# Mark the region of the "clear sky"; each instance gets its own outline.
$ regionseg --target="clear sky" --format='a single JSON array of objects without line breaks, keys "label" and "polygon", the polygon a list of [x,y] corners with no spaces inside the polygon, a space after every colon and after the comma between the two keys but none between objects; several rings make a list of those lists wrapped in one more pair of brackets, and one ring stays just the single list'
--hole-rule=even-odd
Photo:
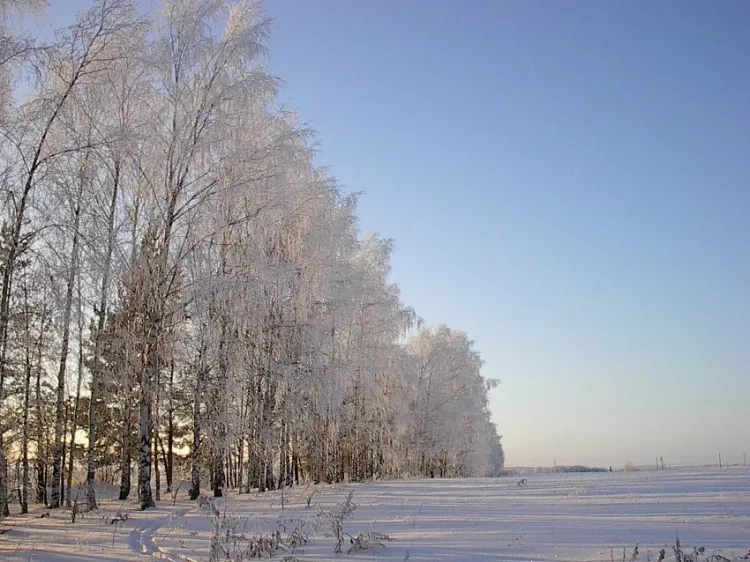
[{"label": "clear sky", "polygon": [[[719,453],[730,462],[742,462],[743,453],[750,455],[750,2],[690,2],[410,0],[268,0],[264,9],[275,21],[270,47],[272,72],[287,82],[281,98],[319,132],[321,160],[350,191],[364,191],[360,206],[361,228],[396,239],[392,278],[401,285],[403,298],[430,324],[444,323],[470,333],[486,362],[484,375],[502,380],[491,396],[491,410],[500,430],[509,465],[652,463],[659,454],[669,463],[715,462]],[[51,17],[89,2],[52,0]]]}]

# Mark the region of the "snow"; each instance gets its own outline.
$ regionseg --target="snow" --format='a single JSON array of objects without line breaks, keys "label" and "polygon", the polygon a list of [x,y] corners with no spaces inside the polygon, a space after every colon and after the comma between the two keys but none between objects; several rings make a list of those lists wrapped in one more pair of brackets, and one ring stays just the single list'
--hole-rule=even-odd
[{"label": "snow", "polygon": [[[491,479],[428,479],[292,488],[284,491],[284,510],[280,491],[233,496],[215,503],[225,523],[236,522],[244,528],[246,536],[268,535],[278,528],[287,533],[303,523],[311,541],[293,555],[299,560],[328,560],[341,559],[397,561],[499,560],[622,560],[624,547],[628,561],[637,542],[641,560],[656,560],[659,549],[666,548],[669,561],[673,558],[671,549],[678,531],[683,548],[702,547],[731,559],[745,555],[750,547],[750,469],[737,467],[723,470],[703,469],[573,474],[529,474],[526,487],[518,486],[520,476]],[[159,508],[140,513],[135,503],[106,500],[100,510],[71,523],[69,512],[52,511],[49,517],[39,518],[42,508],[25,517],[13,516],[0,525],[0,560],[50,562],[166,559],[171,560],[208,560],[209,541],[214,525],[209,509],[184,500],[159,502]],[[343,553],[336,555],[326,513],[334,511],[352,489],[356,510],[342,522],[345,533],[384,533],[395,539],[374,549],[348,554],[349,540],[343,546]],[[125,522],[109,523],[118,512],[129,514]],[[291,550],[276,553],[277,559],[292,555]],[[311,508],[305,505],[312,490]]]}]

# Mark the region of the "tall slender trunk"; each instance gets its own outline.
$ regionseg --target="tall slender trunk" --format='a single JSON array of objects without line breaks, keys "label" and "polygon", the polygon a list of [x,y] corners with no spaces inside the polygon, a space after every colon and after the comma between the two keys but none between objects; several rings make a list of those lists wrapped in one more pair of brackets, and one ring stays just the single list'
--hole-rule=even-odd
[{"label": "tall slender trunk", "polygon": [[[124,425],[121,461],[121,477],[119,495],[119,500],[122,501],[128,499],[131,488],[131,446],[130,437],[132,429],[129,422],[127,420]],[[126,417],[130,414],[126,412]]]},{"label": "tall slender trunk", "polygon": [[[7,366],[8,327],[10,318],[10,299],[17,258],[22,251],[20,247],[22,231],[28,199],[33,187],[35,175],[38,168],[42,149],[50,124],[48,123],[35,152],[34,158],[31,164],[12,223],[8,237],[4,263],[2,265],[2,284],[0,288],[0,408],[5,402],[5,381]],[[0,427],[0,518],[6,517],[10,515],[7,499],[7,460],[5,455],[4,428]]]},{"label": "tall slender trunk", "polygon": [[67,483],[66,507],[71,507],[71,500],[73,477],[75,454],[75,442],[77,427],[77,422],[79,413],[80,397],[83,373],[83,335],[82,314],[79,318],[78,349],[78,363],[76,389],[75,399],[73,413],[71,423],[68,470]]},{"label": "tall slender trunk", "polygon": [[[31,180],[29,179],[22,197],[20,206],[16,213],[13,230],[10,237],[3,266],[2,286],[0,290],[0,408],[5,403],[5,379],[7,367],[7,354],[8,328],[10,313],[10,296],[14,270],[16,262],[27,195],[31,188]],[[7,502],[8,492],[7,476],[8,472],[7,461],[5,454],[4,427],[0,427],[0,519],[10,515],[9,507]]]},{"label": "tall slender trunk", "polygon": [[36,503],[43,503],[47,505],[48,500],[47,496],[46,459],[47,448],[45,444],[44,418],[42,410],[41,380],[42,378],[42,343],[43,339],[41,333],[38,341],[35,388],[36,434],[37,447],[36,450]]},{"label": "tall slender trunk", "polygon": [[157,444],[158,435],[156,429],[152,430],[153,438],[153,468],[155,480],[155,501],[161,501],[161,479],[159,467],[159,458]]},{"label": "tall slender trunk", "polygon": [[292,447],[292,460],[293,480],[294,484],[299,485],[300,483],[300,471],[299,469],[300,465],[300,461],[299,456],[297,450],[297,440],[295,436]]},{"label": "tall slender trunk", "polygon": [[236,479],[236,483],[239,493],[242,493],[244,473],[243,469],[244,453],[244,444],[245,440],[243,434],[241,434],[238,441],[237,461],[236,472],[237,470]]},{"label": "tall slender trunk", "polygon": [[75,283],[78,266],[80,207],[78,200],[74,213],[73,238],[69,270],[66,282],[66,290],[63,310],[62,331],[62,337],[58,377],[54,441],[53,474],[52,490],[50,501],[50,508],[60,507],[61,501],[61,476],[64,444],[63,439],[64,424],[65,384],[67,361],[69,349],[70,331],[70,321]]},{"label": "tall slender trunk", "polygon": [[[29,428],[29,417],[31,386],[32,368],[28,342],[25,348],[25,375],[24,384],[23,407],[22,440],[22,491],[20,501],[21,513],[24,514],[28,513],[28,492],[30,484],[28,447],[30,435]],[[26,321],[27,335],[28,333],[28,315]]]},{"label": "tall slender trunk", "polygon": [[191,486],[189,496],[191,500],[196,500],[200,495],[200,457],[199,453],[201,438],[201,430],[200,428],[202,423],[199,399],[197,397],[193,406],[193,440],[191,454]]},{"label": "tall slender trunk", "polygon": [[[122,377],[126,388],[126,396],[123,402],[123,424],[121,466],[121,477],[119,499],[124,500],[128,498],[131,490],[131,479],[132,447],[134,443],[130,440],[133,433],[133,422],[131,415],[134,406],[130,389],[133,382],[132,375],[129,371]],[[130,227],[130,246],[129,267],[131,272],[135,267],[138,249],[138,221],[140,205],[140,199],[136,196]],[[127,328],[131,333],[135,333],[135,327],[131,325]],[[99,389],[101,389],[101,380],[98,379]],[[91,471],[91,463],[89,463],[89,471]],[[129,322],[133,321],[132,317]],[[100,319],[100,323],[104,322]]]},{"label": "tall slender trunk", "polygon": [[167,490],[170,494],[173,490],[173,473],[174,451],[174,431],[172,414],[170,413],[168,428],[169,433],[167,441],[167,452],[164,460],[165,466],[165,471],[167,482]]},{"label": "tall slender trunk", "polygon": [[[16,249],[20,235],[20,219],[15,238],[12,238],[6,255],[6,259],[3,265],[3,273],[2,292],[0,298],[0,408],[5,402],[5,378],[7,366],[7,345],[9,314],[10,294],[12,279],[12,272],[15,265],[15,259]],[[8,495],[8,487],[7,476],[8,472],[7,461],[5,454],[4,427],[0,427],[0,519],[10,515],[7,499]]]},{"label": "tall slender trunk", "polygon": [[21,480],[21,494],[19,501],[22,515],[28,513],[28,490],[30,485],[29,464],[29,447],[30,431],[29,426],[32,370],[31,351],[31,334],[30,323],[31,311],[29,307],[28,292],[28,287],[24,282],[23,289],[23,305],[24,333],[24,371],[23,410],[21,454],[22,473]]},{"label": "tall slender trunk", "polygon": [[248,451],[247,455],[248,459],[247,468],[247,487],[248,493],[255,487],[257,487],[259,480],[259,464],[260,460],[258,450],[258,433],[257,420],[255,419],[249,428],[248,437]]},{"label": "tall slender trunk", "polygon": [[62,436],[61,457],[61,466],[59,482],[60,488],[59,492],[60,504],[62,506],[62,498],[64,498],[65,490],[65,464],[64,462],[67,449],[65,437],[67,430],[67,425],[69,417],[68,407],[67,402],[64,413],[64,420]]},{"label": "tall slender trunk", "polygon": [[201,398],[205,384],[206,370],[203,363],[205,359],[205,345],[201,350],[201,354],[198,360],[198,365],[196,375],[196,379],[195,394],[193,408],[193,440],[191,454],[191,487],[189,496],[191,500],[196,500],[200,495],[200,452],[202,425],[203,423],[201,405]]},{"label": "tall slender trunk", "polygon": [[225,485],[226,485],[225,478],[225,472],[224,453],[223,448],[219,442],[216,447],[214,453],[213,478],[213,482],[212,484],[214,497],[222,497]]},{"label": "tall slender trunk", "polygon": [[149,347],[146,371],[141,384],[139,404],[139,456],[138,460],[139,466],[138,478],[139,500],[141,510],[150,509],[156,506],[152,495],[151,482],[151,426],[150,413],[151,381],[155,374],[156,364],[155,337],[152,333]]},{"label": "tall slender trunk", "polygon": [[[165,449],[164,442],[160,435],[156,434],[154,438],[155,440],[155,445],[154,452],[155,458],[161,452],[161,461],[164,466],[164,470],[167,486],[167,493],[171,493],[172,489],[171,483],[172,485],[171,477],[169,471],[168,464],[169,466],[167,449]],[[159,498],[156,499],[159,501]]]},{"label": "tall slender trunk", "polygon": [[160,369],[155,369],[155,378],[151,379],[153,389],[155,390],[153,398],[150,402],[149,417],[151,436],[152,455],[151,459],[155,485],[154,494],[155,501],[161,501],[161,475],[159,467],[159,463],[158,446],[157,442],[160,438],[158,424],[160,417],[160,408],[161,382]]},{"label": "tall slender trunk", "polygon": [[171,233],[174,226],[177,202],[182,186],[178,185],[169,190],[163,238],[157,250],[154,272],[155,290],[149,297],[147,306],[149,319],[148,336],[145,347],[146,369],[141,382],[141,391],[139,413],[139,501],[142,510],[155,507],[151,486],[151,428],[150,405],[153,386],[157,380],[159,369],[159,343],[164,331],[165,322],[166,300],[169,288],[178,271],[169,267],[169,255],[171,243]]},{"label": "tall slender trunk", "polygon": [[173,471],[174,449],[174,384],[175,364],[173,356],[170,365],[169,388],[169,393],[167,415],[168,413],[167,428],[168,433],[167,438],[167,452],[164,460],[167,485],[167,491],[171,494],[173,483]]},{"label": "tall slender trunk", "polygon": [[287,445],[286,424],[282,419],[279,432],[279,479],[278,488],[282,488],[288,486],[288,464]]},{"label": "tall slender trunk", "polygon": [[218,377],[212,390],[214,406],[213,411],[217,418],[215,422],[216,432],[214,439],[214,464],[213,468],[214,478],[212,485],[214,497],[222,497],[226,484],[225,477],[225,458],[227,447],[226,439],[227,435],[226,423],[227,407],[226,403],[228,398],[226,394],[228,373],[227,352],[227,319],[222,318],[222,331],[219,349],[219,356]]},{"label": "tall slender trunk", "polygon": [[107,247],[104,260],[98,307],[95,311],[98,317],[96,331],[94,337],[94,345],[91,375],[91,381],[89,411],[89,430],[87,468],[87,502],[89,511],[97,508],[96,495],[94,485],[96,465],[96,442],[97,436],[96,405],[99,399],[101,372],[102,339],[105,326],[112,259],[115,240],[115,220],[120,180],[121,164],[119,159],[114,162],[113,183],[107,219]]},{"label": "tall slender trunk", "polygon": [[243,493],[244,479],[245,439],[247,435],[247,393],[244,384],[240,388],[241,396],[239,400],[239,414],[238,425],[239,435],[237,441],[237,463],[236,468],[237,472],[236,479],[236,484],[239,494]]},{"label": "tall slender trunk", "polygon": [[257,411],[257,407],[256,384],[252,377],[248,377],[247,389],[245,400],[245,412],[247,443],[247,463],[246,468],[247,472],[246,477],[247,482],[246,487],[248,494],[257,483],[257,430],[258,426]]},{"label": "tall slender trunk", "polygon": [[265,440],[265,422],[264,417],[265,411],[265,407],[263,403],[262,382],[259,382],[259,386],[258,399],[259,403],[258,408],[259,413],[258,424],[257,442],[258,458],[258,492],[265,492],[267,482]]}]

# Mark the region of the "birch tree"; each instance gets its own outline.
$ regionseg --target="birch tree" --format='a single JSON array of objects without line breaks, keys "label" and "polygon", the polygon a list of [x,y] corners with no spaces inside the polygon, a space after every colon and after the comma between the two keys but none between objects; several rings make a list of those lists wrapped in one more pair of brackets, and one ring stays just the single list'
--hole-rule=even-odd
[{"label": "birch tree", "polygon": [[[482,476],[496,474],[503,461],[502,447],[488,409],[487,394],[495,383],[481,376],[482,360],[467,335],[445,327],[423,328],[417,313],[402,302],[398,286],[390,278],[391,240],[358,231],[356,193],[348,193],[315,161],[314,136],[295,113],[277,107],[278,82],[264,68],[268,24],[257,3],[225,0],[164,0],[159,11],[140,17],[127,0],[100,0],[40,51],[33,50],[34,41],[0,29],[2,76],[25,63],[29,94],[21,106],[10,102],[1,118],[3,232],[0,238],[0,509],[7,514],[7,451],[19,457],[23,510],[27,511],[34,473],[37,500],[60,506],[65,480],[70,499],[80,405],[88,405],[86,472],[88,508],[96,509],[95,479],[120,473],[120,499],[131,496],[131,465],[137,460],[139,505],[146,510],[159,501],[163,474],[169,491],[180,476],[191,479],[189,497],[197,499],[206,483],[215,497],[231,488],[262,491],[310,481],[364,480],[382,475]],[[2,423],[17,412],[23,421],[18,430]],[[5,80],[4,99],[14,101],[12,82]],[[65,479],[63,450],[69,444]]]},{"label": "birch tree", "polygon": [[107,140],[94,152],[100,172],[94,178],[96,187],[93,197],[95,229],[88,243],[91,269],[95,272],[98,288],[93,313],[97,323],[93,333],[93,345],[91,365],[87,466],[87,502],[89,511],[95,509],[97,505],[94,485],[96,465],[97,417],[102,374],[102,352],[105,324],[109,310],[111,287],[116,265],[122,262],[122,253],[117,252],[124,209],[123,192],[130,189],[134,194],[130,211],[137,232],[139,205],[135,176],[136,170],[133,159],[138,153],[137,147],[143,143],[146,125],[140,102],[148,91],[148,69],[143,66],[143,49],[147,28],[144,21],[137,20],[127,36],[116,38],[123,44],[119,49],[123,56],[109,64],[91,93],[98,98],[90,101],[101,110],[97,116],[99,129]]},{"label": "birch tree", "polygon": [[[37,94],[9,119],[5,138],[16,163],[14,170],[5,176],[12,185],[7,186],[6,209],[7,246],[2,263],[3,275],[0,284],[0,400],[2,398],[7,367],[7,349],[9,310],[13,280],[17,262],[34,238],[35,232],[28,230],[27,218],[38,183],[54,165],[57,158],[85,147],[61,145],[51,142],[56,133],[56,127],[72,95],[90,76],[98,71],[112,59],[106,45],[108,36],[125,31],[130,5],[123,0],[102,0],[99,4],[84,13],[74,25],[58,34],[55,43],[35,53],[33,69],[38,88]],[[4,457],[0,456],[0,514],[7,513]],[[0,430],[0,452],[4,449]]]}]

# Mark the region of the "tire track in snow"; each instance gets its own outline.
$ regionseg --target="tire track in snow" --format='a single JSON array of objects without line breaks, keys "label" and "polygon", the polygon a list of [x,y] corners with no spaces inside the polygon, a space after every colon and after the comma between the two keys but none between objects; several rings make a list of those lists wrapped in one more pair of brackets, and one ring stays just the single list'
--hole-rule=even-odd
[{"label": "tire track in snow", "polygon": [[157,531],[165,525],[170,523],[176,519],[183,517],[187,514],[190,508],[185,508],[177,511],[166,517],[140,522],[131,532],[128,538],[128,543],[130,550],[136,553],[174,562],[183,562],[184,558],[180,556],[175,557],[168,552],[156,546],[154,542],[154,537]]}]

